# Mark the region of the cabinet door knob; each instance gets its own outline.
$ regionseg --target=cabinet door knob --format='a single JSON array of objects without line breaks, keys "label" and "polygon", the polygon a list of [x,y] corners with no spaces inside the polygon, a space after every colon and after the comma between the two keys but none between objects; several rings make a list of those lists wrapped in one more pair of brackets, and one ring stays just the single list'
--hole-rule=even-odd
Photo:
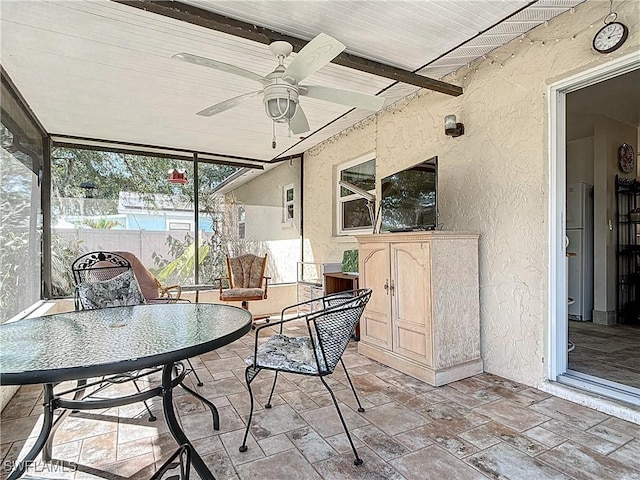
[{"label": "cabinet door knob", "polygon": [[390,287],[389,287],[391,291],[391,294],[394,295],[394,292],[395,288],[393,280],[392,279],[391,283]]},{"label": "cabinet door knob", "polygon": [[389,291],[389,286],[388,279],[385,280],[384,288],[388,295]]}]

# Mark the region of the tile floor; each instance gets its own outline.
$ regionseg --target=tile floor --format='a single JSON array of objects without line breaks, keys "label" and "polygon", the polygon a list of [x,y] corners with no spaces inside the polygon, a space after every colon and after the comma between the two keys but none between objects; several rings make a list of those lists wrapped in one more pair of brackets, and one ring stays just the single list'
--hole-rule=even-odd
[{"label": "tile floor", "polygon": [[[357,468],[331,400],[318,378],[287,375],[278,382],[273,409],[263,409],[271,384],[272,374],[263,371],[254,383],[258,402],[246,453],[238,452],[250,403],[244,383],[244,358],[249,355],[254,341],[251,333],[236,343],[192,360],[205,384],[197,389],[216,404],[221,414],[221,431],[213,432],[210,416],[195,398],[176,389],[177,406],[182,426],[218,480],[303,480],[307,479],[426,480],[509,479],[640,480],[640,425],[623,421],[490,374],[481,374],[437,389],[359,355],[354,343],[343,356],[367,412],[359,414],[344,374],[338,371],[329,378],[365,464]],[[160,414],[157,422],[149,422],[140,404],[105,411],[73,413],[58,430],[52,456],[72,468],[39,468],[38,476],[71,479],[104,479],[146,478],[177,447],[161,416],[160,402],[152,406]],[[1,433],[2,476],[6,478],[7,468],[38,433],[40,388],[32,386],[21,389],[2,414]]]},{"label": "tile floor", "polygon": [[575,344],[575,349],[569,353],[568,360],[570,369],[634,387],[640,390],[640,357],[638,353],[640,349],[640,325],[600,325],[588,322],[569,321],[569,340]]}]

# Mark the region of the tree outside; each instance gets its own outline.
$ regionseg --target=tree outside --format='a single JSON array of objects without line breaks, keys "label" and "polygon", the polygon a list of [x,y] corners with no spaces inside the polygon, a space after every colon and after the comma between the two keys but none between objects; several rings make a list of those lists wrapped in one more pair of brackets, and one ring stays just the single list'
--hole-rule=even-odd
[{"label": "tree outside", "polygon": [[[20,130],[15,124],[13,132],[3,123],[0,129],[0,138],[2,147],[0,151],[0,170],[2,174],[0,178],[0,324],[26,308],[40,298],[40,271],[38,267],[40,263],[40,248],[41,232],[39,194],[39,188],[37,176],[32,170],[39,160],[41,153],[41,145],[38,140],[16,132]],[[3,115],[2,122],[10,120]]]},{"label": "tree outside", "polygon": [[[199,280],[209,282],[226,274],[225,255],[247,250],[256,251],[254,242],[239,238],[237,224],[237,204],[232,195],[222,196],[216,190],[219,185],[240,168],[199,162],[199,232],[193,231],[193,204],[195,192],[193,181],[193,164],[189,161],[60,147],[52,150],[52,231],[69,236],[68,231],[74,229],[77,236],[64,243],[61,238],[53,237],[56,248],[53,265],[53,282],[56,293],[70,295],[70,265],[76,257],[90,249],[128,250],[130,240],[120,247],[125,234],[130,238],[137,231],[142,251],[151,255],[145,265],[164,284],[193,284],[195,265],[196,234],[199,251]],[[188,181],[184,183],[169,182],[169,172],[176,168],[183,170]],[[81,238],[88,237],[88,232],[102,239],[91,246]],[[149,239],[164,238],[162,249]],[[178,229],[167,231],[167,226],[173,226]]]}]

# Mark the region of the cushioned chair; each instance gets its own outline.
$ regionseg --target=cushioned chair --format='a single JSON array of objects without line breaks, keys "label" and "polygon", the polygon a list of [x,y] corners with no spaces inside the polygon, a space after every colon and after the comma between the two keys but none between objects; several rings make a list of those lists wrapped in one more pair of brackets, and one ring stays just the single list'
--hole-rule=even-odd
[{"label": "cushioned chair", "polygon": [[[226,260],[228,276],[216,279],[213,281],[219,284],[220,296],[220,300],[232,302],[237,301],[241,302],[242,307],[248,310],[248,302],[267,299],[268,282],[271,278],[264,275],[267,261],[267,254],[263,257],[250,254],[245,254],[238,257],[231,257],[227,256]],[[254,316],[254,329],[258,319],[265,319],[269,322],[269,316],[264,316],[258,317]],[[225,282],[229,288],[224,288]]]},{"label": "cushioned chair", "polygon": [[[246,359],[248,366],[245,372],[245,377],[250,396],[250,412],[242,444],[239,449],[242,453],[247,450],[246,440],[249,432],[253,413],[254,402],[251,384],[262,369],[275,371],[274,382],[265,408],[271,408],[271,401],[275,388],[279,372],[314,376],[318,376],[331,395],[333,401],[355,456],[354,465],[360,465],[362,461],[357,452],[335,396],[324,377],[333,373],[338,363],[341,363],[358,405],[358,412],[364,411],[343,361],[342,356],[371,295],[370,289],[341,292],[287,307],[281,312],[280,321],[258,327],[255,333],[255,343],[253,355]],[[302,320],[307,324],[308,336],[290,337],[283,335],[283,325],[294,320]],[[313,302],[321,302],[322,309],[302,314],[295,313],[293,317],[285,318],[289,311],[299,312],[300,308]],[[267,338],[264,343],[260,343],[260,329],[279,325],[279,333]]]}]

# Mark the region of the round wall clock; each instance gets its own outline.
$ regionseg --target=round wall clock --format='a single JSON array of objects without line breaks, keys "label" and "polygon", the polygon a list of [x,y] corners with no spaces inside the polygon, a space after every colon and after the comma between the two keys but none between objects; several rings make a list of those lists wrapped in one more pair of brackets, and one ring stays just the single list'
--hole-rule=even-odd
[{"label": "round wall clock", "polygon": [[[593,41],[593,47],[597,52],[605,54],[610,53],[618,49],[626,40],[628,36],[628,28],[622,23],[615,21],[616,17],[616,13],[614,13],[605,18],[605,24],[595,35]],[[611,21],[606,20],[611,19]]]},{"label": "round wall clock", "polygon": [[618,154],[619,165],[621,170],[626,173],[630,173],[634,171],[635,167],[635,156],[633,147],[630,144],[624,143],[619,147]]}]

